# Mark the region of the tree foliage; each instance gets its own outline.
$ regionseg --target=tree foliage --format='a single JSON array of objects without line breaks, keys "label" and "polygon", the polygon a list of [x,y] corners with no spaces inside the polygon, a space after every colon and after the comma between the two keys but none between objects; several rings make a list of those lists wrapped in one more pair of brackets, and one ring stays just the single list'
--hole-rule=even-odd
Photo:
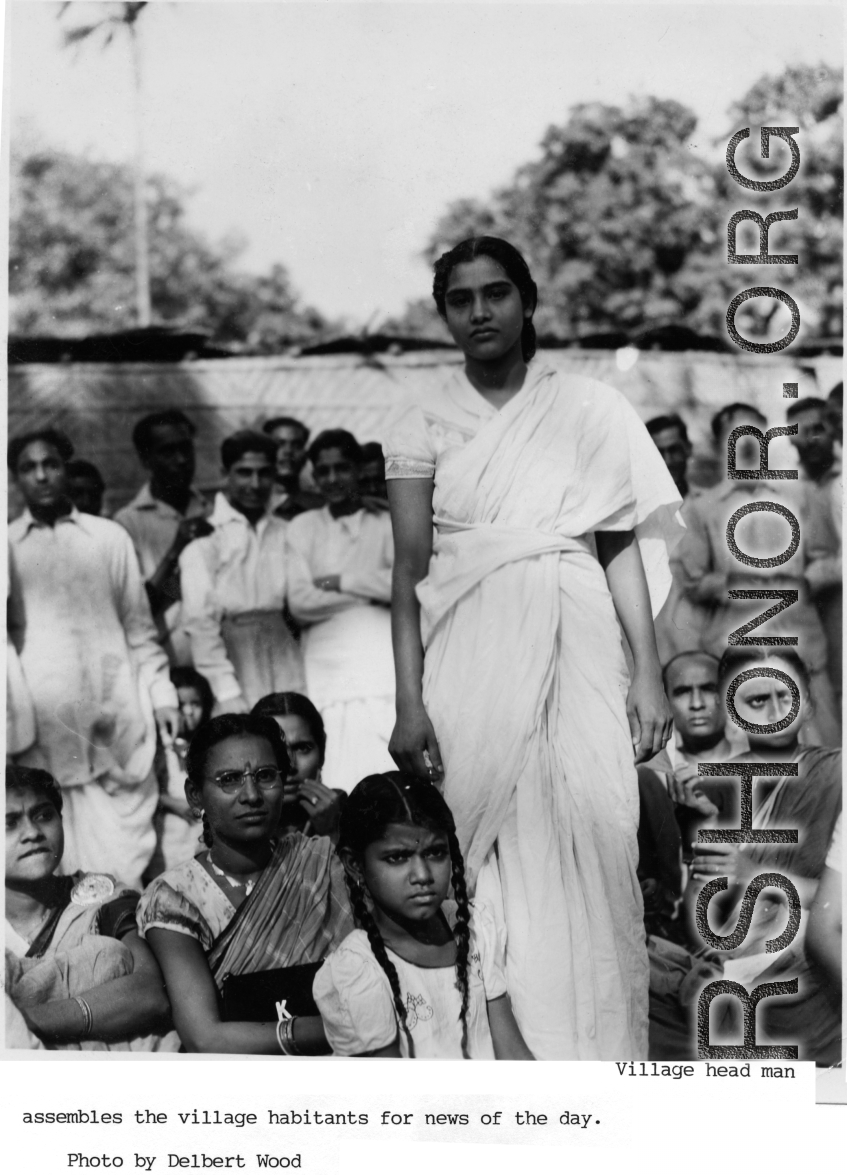
[{"label": "tree foliage", "polygon": [[[798,255],[797,266],[723,266],[705,294],[699,310],[699,318],[713,321],[724,314],[729,299],[742,289],[757,285],[774,285],[792,295],[801,307],[804,329],[812,336],[839,336],[842,332],[843,202],[843,91],[841,74],[827,65],[790,67],[781,77],[764,76],[730,109],[731,133],[749,126],[750,136],[736,154],[738,170],[752,179],[773,180],[785,175],[790,159],[789,146],[772,137],[769,160],[760,159],[759,130],[761,126],[799,126],[796,140],[801,152],[801,166],[795,178],[781,190],[761,194],[739,187],[722,165],[717,172],[724,221],[741,208],[754,210],[764,217],[768,212],[797,210],[798,220],[775,225],[770,232],[769,251]],[[746,303],[747,334],[766,335],[777,304],[760,299]],[[759,252],[759,233],[751,225],[739,230],[738,252]]]},{"label": "tree foliage", "polygon": [[[131,168],[31,145],[12,158],[10,216],[10,330],[17,333],[77,336],[96,332],[126,329],[135,326],[132,175]],[[283,265],[277,264],[259,277],[240,271],[236,265],[243,245],[233,238],[214,245],[189,225],[185,210],[186,192],[166,176],[152,176],[147,181],[152,306],[155,322],[207,330],[218,343],[240,344],[253,351],[271,351],[291,342],[311,339],[329,326],[318,312],[301,305]]]},{"label": "tree foliage", "polygon": [[[725,337],[725,313],[732,296],[751,285],[776,284],[802,299],[804,322],[816,334],[840,334],[842,165],[840,76],[828,66],[791,68],[781,78],[763,78],[729,111],[731,123],[718,160],[696,143],[696,115],[678,102],[649,97],[632,100],[625,108],[597,103],[576,105],[565,123],[548,128],[537,155],[488,200],[461,199],[450,205],[435,227],[424,253],[429,262],[464,237],[486,233],[507,237],[525,253],[543,296],[535,319],[540,333],[568,339],[599,331],[636,331],[667,323],[683,324],[703,333]],[[763,200],[734,183],[726,169],[722,149],[735,130],[750,125],[752,142],[762,125],[799,125],[802,166],[791,186]],[[745,268],[728,265],[726,223],[733,211],[748,207],[762,212],[798,206],[800,219],[771,231],[771,251],[799,253],[799,266]],[[745,334],[765,336],[778,304],[759,300],[745,303],[736,321]],[[783,155],[775,149],[769,162],[742,157],[748,174],[781,175],[785,168]],[[417,301],[395,325],[406,329],[425,319],[425,308]],[[758,252],[745,228],[739,236],[739,252]]]}]

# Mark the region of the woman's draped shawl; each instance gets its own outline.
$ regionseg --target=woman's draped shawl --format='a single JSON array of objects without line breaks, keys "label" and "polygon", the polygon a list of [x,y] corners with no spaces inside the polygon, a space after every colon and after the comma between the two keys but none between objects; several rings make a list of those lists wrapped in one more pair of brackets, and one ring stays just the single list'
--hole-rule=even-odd
[{"label": "woman's draped shawl", "polygon": [[[533,741],[545,737],[545,714],[556,697],[558,675],[594,659],[606,667],[585,690],[609,694],[626,691],[619,669],[621,635],[596,553],[593,531],[636,531],[655,617],[671,588],[668,552],[685,530],[677,511],[681,499],[657,449],[633,409],[617,390],[591,379],[561,375],[542,365],[532,364],[524,388],[464,446],[450,449],[438,459],[434,491],[435,538],[429,574],[418,586],[426,660],[424,692],[442,712],[456,704],[432,649],[457,607],[473,593],[473,605],[462,612],[463,642],[472,663],[482,717],[464,723],[450,743],[445,795],[454,812],[469,873],[473,880],[498,834],[517,781],[527,763]],[[606,737],[603,728],[583,725],[575,712],[571,734],[586,743]],[[631,816],[637,822],[637,790],[632,787]],[[460,703],[465,716],[474,699],[462,698]],[[451,627],[450,640],[457,640],[458,621]]]},{"label": "woman's draped shawl", "polygon": [[280,839],[272,858],[250,895],[215,941],[208,954],[209,964],[219,988],[225,977],[320,961],[354,929],[343,868],[330,839],[292,834]]},{"label": "woman's draped shawl", "polygon": [[[128,921],[134,929],[134,908],[139,895],[103,874],[80,874],[60,879],[59,899],[47,922],[24,958],[17,958],[7,949],[5,956],[6,990],[16,1006],[26,1007],[83,994],[105,983],[132,974],[134,966],[133,954],[119,939],[99,933],[101,913],[107,902],[124,907],[112,919],[115,925]],[[105,1051],[151,1051],[157,1049],[171,1051],[174,1045],[170,1035],[166,1037],[145,1036],[126,1041],[105,1042],[94,1040],[50,1046],[64,1050]]]}]

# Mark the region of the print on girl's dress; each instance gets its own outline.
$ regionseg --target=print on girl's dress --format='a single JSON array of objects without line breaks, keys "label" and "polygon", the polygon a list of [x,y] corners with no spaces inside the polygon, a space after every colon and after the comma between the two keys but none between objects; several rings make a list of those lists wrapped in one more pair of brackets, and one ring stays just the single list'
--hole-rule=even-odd
[{"label": "print on girl's dress", "polygon": [[406,998],[406,1020],[409,1030],[413,1031],[418,1021],[427,1021],[432,1019],[433,1015],[433,1008],[426,1001],[424,996],[407,993]]}]

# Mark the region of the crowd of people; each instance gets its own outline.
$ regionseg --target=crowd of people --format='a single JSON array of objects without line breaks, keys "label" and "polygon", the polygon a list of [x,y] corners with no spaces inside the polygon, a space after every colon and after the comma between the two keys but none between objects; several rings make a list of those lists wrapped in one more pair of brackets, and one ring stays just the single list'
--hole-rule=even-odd
[{"label": "crowd of people", "polygon": [[[792,402],[786,411],[799,464],[798,480],[725,479],[726,442],[734,430],[737,468],[757,468],[766,421],[754,406],[729,403],[711,421],[717,468],[702,460],[690,478],[692,447],[679,414],[641,421],[620,394],[594,381],[559,376],[533,355],[536,289],[523,258],[507,243],[480,237],[456,247],[436,264],[434,300],[467,361],[438,396],[400,410],[382,446],[280,415],[221,444],[221,488],[212,498],[195,487],[194,423],[177,409],[137,421],[131,437],[148,479],[112,520],[102,517],[104,478],[50,425],[11,438],[7,461],[25,509],[10,525],[7,661],[6,1044],[23,1047],[493,1059],[696,1059],[696,997],[706,980],[723,976],[747,985],[800,975],[800,993],[760,1011],[759,1038],[800,1043],[801,1058],[832,1064],[840,1055],[841,392]],[[714,933],[730,933],[748,881],[775,869],[791,878],[803,906],[802,932],[775,962],[764,944],[786,924],[786,896],[768,889],[744,945],[722,953],[704,948],[694,914],[700,889],[718,875],[730,882],[709,913]],[[747,734],[726,719],[725,687],[739,672],[765,660],[797,682],[802,700],[795,718],[776,734]],[[726,522],[744,503],[780,501],[800,519],[801,544],[779,567],[750,568],[727,552]],[[698,763],[796,762],[798,774],[755,779],[755,826],[801,829],[798,845],[700,845],[698,830],[739,821],[739,777],[699,777]],[[779,678],[748,678],[735,692],[735,710],[754,724],[779,723],[794,701]],[[780,516],[754,511],[737,526],[740,547],[766,557],[785,547]],[[728,646],[728,637],[789,591],[798,599],[766,622],[767,636],[798,636],[797,645]],[[740,1031],[728,1007],[714,1031]]]}]

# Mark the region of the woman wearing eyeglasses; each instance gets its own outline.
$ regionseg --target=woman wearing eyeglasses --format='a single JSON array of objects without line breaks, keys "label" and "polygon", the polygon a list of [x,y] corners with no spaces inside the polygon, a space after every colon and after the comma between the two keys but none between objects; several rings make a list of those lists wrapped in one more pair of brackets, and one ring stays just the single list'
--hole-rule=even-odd
[{"label": "woman wearing eyeglasses", "polygon": [[282,997],[292,973],[278,970],[319,963],[353,928],[342,868],[329,838],[292,833],[276,838],[290,764],[280,729],[271,717],[230,714],[213,719],[196,732],[188,749],[186,797],[202,821],[206,848],[190,860],[156,878],[143,894],[137,913],[139,935],[147,941],[163,971],[176,1027],[186,1052],[315,1054],[329,1051],[318,1014],[289,1017],[281,998],[260,1021],[251,1009],[240,1019],[225,1018],[229,977],[251,977],[276,981]]}]

